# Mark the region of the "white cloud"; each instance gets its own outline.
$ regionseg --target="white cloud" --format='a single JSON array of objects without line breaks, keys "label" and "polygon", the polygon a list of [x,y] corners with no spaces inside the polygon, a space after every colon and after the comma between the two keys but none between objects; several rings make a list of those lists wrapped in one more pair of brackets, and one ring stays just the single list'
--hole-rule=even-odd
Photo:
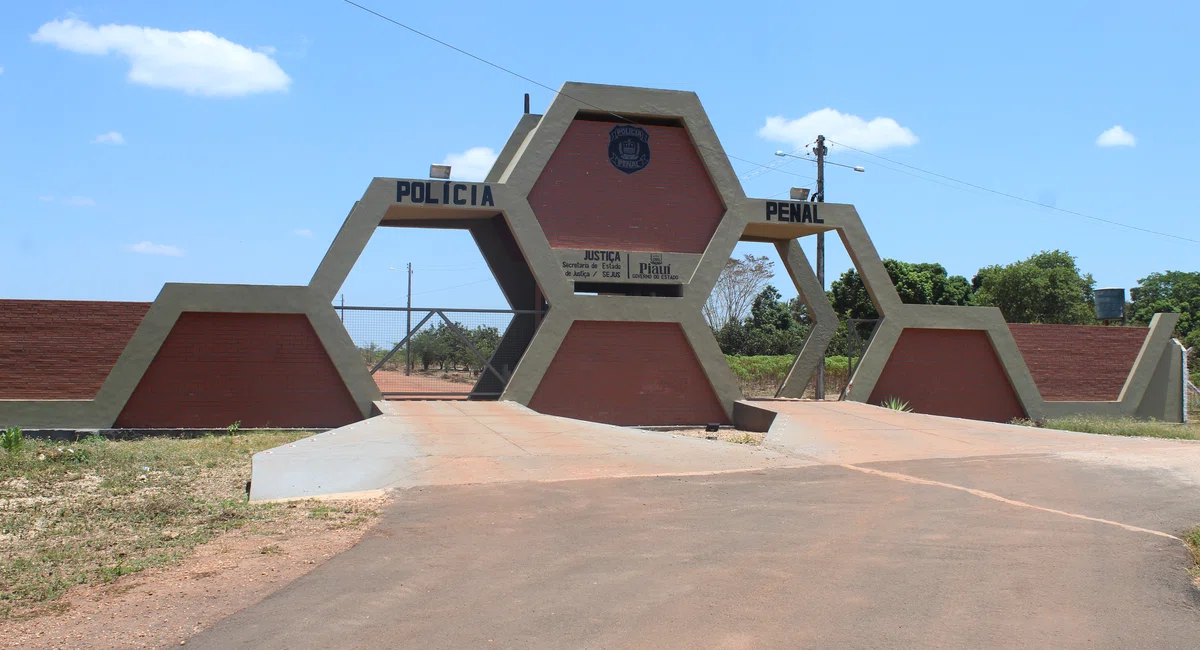
[{"label": "white cloud", "polygon": [[0,74],[3,74],[4,70],[4,69],[1,65],[0,67]]},{"label": "white cloud", "polygon": [[98,135],[90,142],[93,144],[108,144],[121,145],[125,143],[125,140],[121,133],[114,131],[109,131],[109,132]]},{"label": "white cloud", "polygon": [[93,198],[80,196],[74,196],[63,198],[57,198],[52,195],[38,195],[38,200],[44,202],[55,202],[74,207],[94,207],[96,203]]},{"label": "white cloud", "polygon": [[294,235],[306,238],[312,238],[313,234],[311,230],[307,229],[297,229],[293,231]]},{"label": "white cloud", "polygon": [[843,113],[831,108],[825,108],[810,113],[802,117],[790,120],[781,116],[767,117],[764,125],[758,132],[759,136],[768,140],[788,143],[795,149],[800,149],[811,143],[819,135],[825,135],[827,139],[867,151],[874,151],[899,146],[910,146],[919,142],[917,137],[910,129],[900,126],[893,118],[877,117],[869,121],[857,116]]},{"label": "white cloud", "polygon": [[157,244],[147,241],[143,241],[125,247],[127,251],[141,254],[165,256],[178,257],[184,256],[185,252],[183,249],[171,245]]},{"label": "white cloud", "polygon": [[497,158],[497,154],[489,147],[473,147],[462,153],[451,153],[446,156],[443,163],[452,167],[452,177],[459,180],[480,181],[486,177]]},{"label": "white cloud", "polygon": [[1137,144],[1135,136],[1124,129],[1121,125],[1116,125],[1100,134],[1096,140],[1096,144],[1101,147],[1113,147],[1120,146],[1133,147]]},{"label": "white cloud", "polygon": [[261,92],[287,91],[291,79],[268,54],[256,51],[204,31],[174,32],[132,25],[107,25],[96,27],[74,18],[46,22],[30,37],[33,42],[53,44],[64,50],[90,55],[122,54],[130,60],[131,66],[128,77],[131,82],[154,87],[180,90],[193,95],[229,97]]},{"label": "white cloud", "polygon": [[275,54],[277,50],[274,46],[267,45],[265,46],[260,46],[256,48],[257,51],[263,53],[267,55],[271,55]]}]

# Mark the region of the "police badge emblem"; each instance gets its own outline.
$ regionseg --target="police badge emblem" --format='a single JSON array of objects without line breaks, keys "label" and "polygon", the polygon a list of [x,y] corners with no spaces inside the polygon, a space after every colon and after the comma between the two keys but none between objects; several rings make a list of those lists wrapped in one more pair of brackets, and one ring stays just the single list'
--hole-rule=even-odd
[{"label": "police badge emblem", "polygon": [[627,174],[631,174],[641,170],[648,166],[650,159],[649,135],[643,128],[631,125],[617,125],[610,130],[610,141],[608,151],[610,163],[617,169]]}]

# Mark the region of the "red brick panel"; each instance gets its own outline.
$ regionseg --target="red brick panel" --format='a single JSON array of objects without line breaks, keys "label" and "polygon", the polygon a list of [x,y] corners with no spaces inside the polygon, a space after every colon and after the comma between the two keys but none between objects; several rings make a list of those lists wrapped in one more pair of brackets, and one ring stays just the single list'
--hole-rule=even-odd
[{"label": "red brick panel", "polygon": [[629,175],[615,168],[608,159],[609,133],[616,123],[577,119],[570,125],[532,189],[528,200],[552,248],[591,248],[692,253],[703,253],[724,212],[723,204],[686,130],[680,126],[641,126],[649,133],[650,163],[643,169]]},{"label": "red brick panel", "polygon": [[530,402],[530,407],[542,413],[620,425],[659,425],[727,423],[728,418],[680,326],[676,323],[577,321],[572,326]]},{"label": "red brick panel", "polygon": [[120,428],[218,428],[240,420],[242,427],[337,427],[363,418],[305,314],[184,313],[180,316],[114,425]]},{"label": "red brick panel", "polygon": [[1118,327],[1041,324],[1009,324],[1009,328],[1044,399],[1048,401],[1116,401],[1133,367],[1138,354],[1150,330],[1144,327]]},{"label": "red brick panel", "polygon": [[914,412],[989,421],[1006,422],[1026,415],[986,332],[980,330],[919,329],[907,328],[902,333],[870,397],[870,403],[878,405],[889,397],[895,397],[908,402]]},{"label": "red brick panel", "polygon": [[149,309],[151,303],[41,300],[0,300],[0,399],[93,399]]}]

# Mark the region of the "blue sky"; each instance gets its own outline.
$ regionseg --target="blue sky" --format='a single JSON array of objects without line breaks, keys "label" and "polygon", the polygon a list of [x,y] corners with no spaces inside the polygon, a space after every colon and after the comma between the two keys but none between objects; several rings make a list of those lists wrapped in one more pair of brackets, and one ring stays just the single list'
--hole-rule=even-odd
[{"label": "blue sky", "polygon": [[[151,300],[166,281],[306,284],[351,205],[374,176],[424,177],[429,165],[482,146],[498,151],[517,119],[525,91],[540,112],[552,93],[436,45],[338,1],[72,2],[5,3],[0,22],[0,297]],[[696,3],[483,3],[423,3],[365,0],[364,4],[552,87],[571,80],[695,90],[729,154],[766,164],[817,127],[898,161],[1071,210],[1200,240],[1200,211],[1194,200],[1200,132],[1193,117],[1200,98],[1196,3],[1008,3],[992,6],[951,3],[758,3],[696,13]],[[830,159],[868,168],[863,175],[835,167],[827,172],[827,199],[856,204],[881,254],[908,261],[936,261],[969,278],[982,265],[1011,262],[1044,249],[1068,249],[1102,286],[1132,286],[1147,273],[1169,269],[1198,270],[1200,245],[1117,228],[976,191],[951,188],[888,169],[891,165],[843,149]],[[418,305],[500,307],[503,300],[465,233],[403,230],[378,233],[344,287],[348,304],[403,304],[403,274],[388,270],[413,261]],[[766,174],[735,160],[750,196],[771,196],[810,182],[812,164],[798,160]],[[828,265],[830,280],[850,265],[838,242],[832,240]]]}]

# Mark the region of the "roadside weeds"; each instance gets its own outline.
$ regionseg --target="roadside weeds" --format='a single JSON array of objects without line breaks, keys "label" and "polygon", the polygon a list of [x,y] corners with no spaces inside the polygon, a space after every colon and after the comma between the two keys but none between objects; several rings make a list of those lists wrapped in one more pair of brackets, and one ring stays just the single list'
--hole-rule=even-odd
[{"label": "roadside weeds", "polygon": [[1183,534],[1182,539],[1192,555],[1193,565],[1190,570],[1196,587],[1200,589],[1200,525],[1198,525]]},{"label": "roadside weeds", "polygon": [[[67,612],[71,602],[63,597],[73,588],[104,585],[147,569],[176,566],[196,548],[233,531],[267,535],[285,533],[297,507],[326,527],[360,528],[378,513],[361,503],[337,504],[313,501],[296,504],[247,503],[245,490],[254,453],[308,436],[306,432],[242,432],[192,439],[149,438],[131,441],[110,441],[96,436],[80,442],[64,443],[25,440],[24,449],[0,455],[0,619],[28,619]],[[269,540],[258,546],[271,547]]]},{"label": "roadside weeds", "polygon": [[1087,415],[1075,415],[1066,417],[1036,421],[1024,419],[1012,420],[1013,424],[1086,433],[1132,437],[1149,437],[1171,439],[1196,440],[1200,439],[1200,421],[1183,424],[1143,420],[1127,417],[1106,417]]}]

